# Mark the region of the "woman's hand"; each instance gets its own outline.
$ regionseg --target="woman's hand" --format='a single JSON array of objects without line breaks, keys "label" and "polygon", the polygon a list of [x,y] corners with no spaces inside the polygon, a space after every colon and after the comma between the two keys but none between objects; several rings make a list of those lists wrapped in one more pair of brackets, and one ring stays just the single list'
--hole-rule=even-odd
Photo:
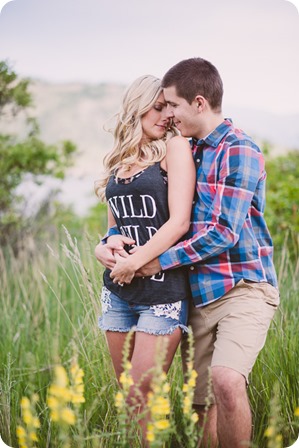
[{"label": "woman's hand", "polygon": [[134,266],[134,264],[131,258],[127,253],[125,257],[116,252],[115,252],[114,255],[116,263],[111,273],[110,272],[110,277],[112,278],[114,283],[125,284],[130,284],[135,275],[136,270]]},{"label": "woman's hand", "polygon": [[106,244],[99,243],[95,249],[95,255],[98,261],[102,264],[107,268],[112,270],[114,267],[116,262],[115,257],[115,253],[121,254],[124,257],[128,255],[124,249],[125,244],[131,245],[135,243],[133,239],[126,237],[122,235],[114,235],[109,237]]}]

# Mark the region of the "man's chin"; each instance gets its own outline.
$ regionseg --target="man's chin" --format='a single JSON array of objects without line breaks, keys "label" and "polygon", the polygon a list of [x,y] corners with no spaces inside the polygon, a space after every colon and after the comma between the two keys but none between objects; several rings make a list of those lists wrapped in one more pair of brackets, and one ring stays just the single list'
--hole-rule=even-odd
[{"label": "man's chin", "polygon": [[185,137],[189,137],[189,135],[188,135],[184,132],[185,131],[179,128],[177,128],[180,133],[181,136]]}]

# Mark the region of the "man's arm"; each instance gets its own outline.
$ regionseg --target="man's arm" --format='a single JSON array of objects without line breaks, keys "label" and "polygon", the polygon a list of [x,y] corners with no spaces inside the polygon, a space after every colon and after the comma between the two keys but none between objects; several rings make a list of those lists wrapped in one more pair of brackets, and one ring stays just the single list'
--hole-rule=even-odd
[{"label": "man's arm", "polygon": [[135,276],[138,277],[152,276],[153,275],[159,273],[162,269],[161,265],[159,261],[159,258],[155,258],[155,259],[151,261],[145,265],[140,269],[136,272]]},{"label": "man's arm", "polygon": [[[218,169],[218,181],[214,184],[203,184],[202,188],[211,188],[215,189],[214,199],[207,213],[205,221],[193,223],[200,229],[189,239],[177,244],[159,256],[159,262],[163,270],[191,264],[213,257],[232,247],[237,243],[259,181],[264,174],[264,158],[253,143],[241,140],[233,143],[224,153]],[[146,269],[142,269],[141,273],[145,275]],[[149,267],[147,272],[153,272]],[[258,193],[264,195],[263,191]]]}]

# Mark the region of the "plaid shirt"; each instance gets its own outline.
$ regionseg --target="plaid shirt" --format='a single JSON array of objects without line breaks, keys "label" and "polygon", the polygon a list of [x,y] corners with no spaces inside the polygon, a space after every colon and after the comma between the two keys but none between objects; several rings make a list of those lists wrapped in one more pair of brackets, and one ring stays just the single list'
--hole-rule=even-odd
[{"label": "plaid shirt", "polygon": [[220,298],[242,279],[258,282],[268,282],[277,288],[277,280],[273,260],[273,244],[263,216],[265,201],[265,179],[264,158],[258,146],[242,131],[234,127],[230,120],[226,119],[206,138],[190,141],[197,171],[197,181],[192,213],[190,229],[185,240],[163,253],[159,258],[163,270],[169,269],[184,265],[189,265],[189,277],[195,306],[203,306]]}]

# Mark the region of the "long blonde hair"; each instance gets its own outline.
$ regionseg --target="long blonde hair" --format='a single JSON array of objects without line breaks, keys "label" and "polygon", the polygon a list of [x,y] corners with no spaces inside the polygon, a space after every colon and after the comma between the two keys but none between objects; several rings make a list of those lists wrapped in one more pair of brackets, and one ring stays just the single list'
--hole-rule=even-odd
[{"label": "long blonde hair", "polygon": [[102,201],[105,199],[105,189],[111,175],[116,174],[120,166],[125,167],[137,163],[142,167],[146,167],[155,163],[163,159],[166,154],[166,142],[173,136],[179,133],[172,124],[163,138],[146,142],[142,142],[143,132],[141,119],[154,105],[162,91],[161,80],[151,75],[146,75],[138,78],[128,87],[124,95],[120,112],[116,116],[116,124],[113,132],[114,138],[114,145],[112,150],[105,156],[103,161],[104,169],[103,177],[95,182],[95,191]]}]

